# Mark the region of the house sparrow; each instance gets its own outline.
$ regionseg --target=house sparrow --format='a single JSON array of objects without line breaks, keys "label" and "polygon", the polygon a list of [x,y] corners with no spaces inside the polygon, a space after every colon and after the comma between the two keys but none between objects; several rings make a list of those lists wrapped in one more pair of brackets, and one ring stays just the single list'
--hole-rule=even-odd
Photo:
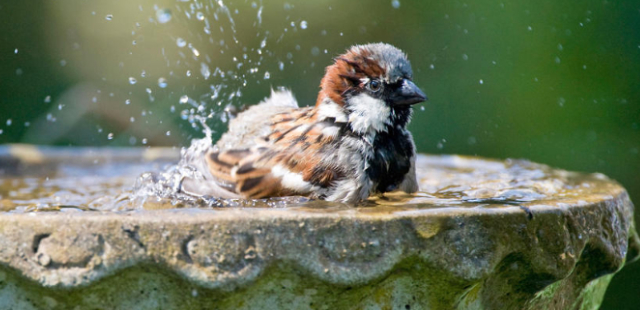
[{"label": "house sparrow", "polygon": [[370,195],[397,190],[412,193],[418,190],[415,171],[415,147],[412,136],[406,127],[412,114],[412,105],[427,100],[426,96],[412,81],[412,70],[405,53],[390,44],[377,43],[353,46],[346,53],[335,58],[335,63],[327,67],[315,106],[299,108],[297,102],[289,91],[272,91],[271,97],[241,113],[230,122],[229,131],[214,145],[190,162],[200,173],[200,177],[182,181],[180,190],[187,193],[228,198],[260,198],[297,195],[318,199],[354,203],[367,199]]}]

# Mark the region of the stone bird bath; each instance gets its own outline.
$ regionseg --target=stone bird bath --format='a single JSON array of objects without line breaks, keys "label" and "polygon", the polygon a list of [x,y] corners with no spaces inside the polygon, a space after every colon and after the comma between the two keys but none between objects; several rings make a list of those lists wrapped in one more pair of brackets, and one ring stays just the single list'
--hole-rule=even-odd
[{"label": "stone bird bath", "polygon": [[178,151],[169,149],[118,149],[42,148],[12,145],[0,147],[0,276],[0,309],[597,309],[612,275],[638,255],[638,238],[633,225],[633,206],[625,189],[601,174],[581,174],[554,169],[526,161],[499,161],[457,156],[420,156],[417,163],[422,192],[412,196],[394,194],[376,198],[359,207],[317,201],[277,200],[239,203],[242,207],[216,208],[195,204],[149,200],[136,206],[127,195],[140,172],[155,170],[178,160]]}]

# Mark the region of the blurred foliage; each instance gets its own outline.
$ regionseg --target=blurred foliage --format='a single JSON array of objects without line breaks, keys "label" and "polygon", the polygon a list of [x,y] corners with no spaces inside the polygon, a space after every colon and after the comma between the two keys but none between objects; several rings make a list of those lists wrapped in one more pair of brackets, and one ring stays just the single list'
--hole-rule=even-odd
[{"label": "blurred foliage", "polygon": [[[415,72],[415,81],[427,94],[431,100],[417,109],[411,127],[420,153],[454,153],[503,158],[524,158],[571,170],[604,173],[625,185],[634,201],[640,200],[640,1],[525,1],[515,4],[496,1],[340,1],[224,1],[214,1],[142,0],[121,2],[68,0],[64,1],[3,1],[0,8],[0,143],[25,143],[67,145],[187,145],[191,138],[203,136],[199,124],[188,120],[191,115],[210,116],[207,122],[219,135],[226,129],[224,107],[256,104],[278,85],[292,89],[301,105],[314,104],[324,67],[352,44],[382,41],[396,45],[408,54]],[[640,303],[640,267],[635,263],[614,279],[602,309],[633,309]]]}]

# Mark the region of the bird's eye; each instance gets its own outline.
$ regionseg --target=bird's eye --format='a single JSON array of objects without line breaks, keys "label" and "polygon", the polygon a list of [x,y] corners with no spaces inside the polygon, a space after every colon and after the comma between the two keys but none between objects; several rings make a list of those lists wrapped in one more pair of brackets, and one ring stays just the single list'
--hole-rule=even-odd
[{"label": "bird's eye", "polygon": [[375,92],[379,91],[382,87],[382,83],[380,81],[376,80],[373,80],[369,82],[368,85],[369,90]]}]

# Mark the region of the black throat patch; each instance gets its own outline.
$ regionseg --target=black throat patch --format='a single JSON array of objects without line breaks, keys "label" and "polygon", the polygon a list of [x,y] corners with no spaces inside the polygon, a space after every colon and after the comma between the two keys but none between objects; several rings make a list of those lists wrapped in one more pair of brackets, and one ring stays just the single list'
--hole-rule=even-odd
[{"label": "black throat patch", "polygon": [[397,189],[404,179],[406,174],[410,171],[411,159],[415,155],[415,150],[410,135],[406,129],[388,126],[388,132],[379,132],[376,136],[373,142],[373,146],[374,152],[373,157],[368,160],[369,167],[365,170],[367,175],[373,182],[375,187],[375,191],[382,193],[392,191]]}]

